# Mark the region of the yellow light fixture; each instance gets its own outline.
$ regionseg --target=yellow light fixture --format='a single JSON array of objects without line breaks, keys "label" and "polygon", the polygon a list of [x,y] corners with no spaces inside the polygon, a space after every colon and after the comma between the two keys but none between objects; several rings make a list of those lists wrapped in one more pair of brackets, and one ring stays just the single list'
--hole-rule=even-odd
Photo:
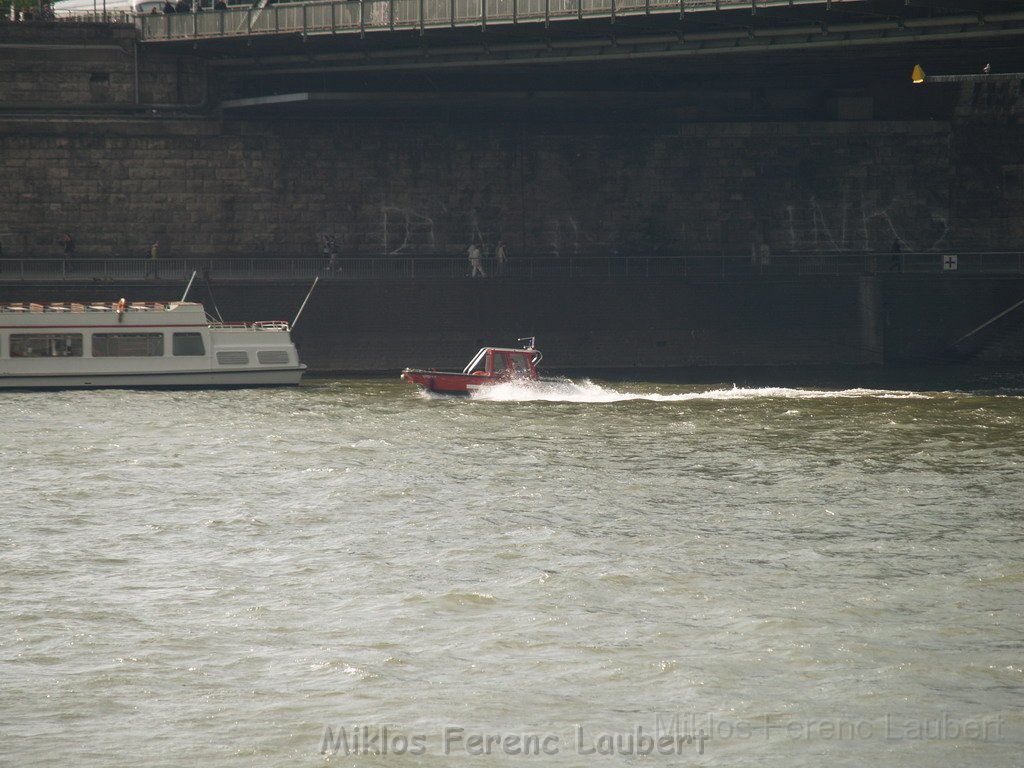
[{"label": "yellow light fixture", "polygon": [[925,73],[922,67],[918,64],[914,66],[912,74],[912,82],[915,84],[921,84],[925,82]]}]

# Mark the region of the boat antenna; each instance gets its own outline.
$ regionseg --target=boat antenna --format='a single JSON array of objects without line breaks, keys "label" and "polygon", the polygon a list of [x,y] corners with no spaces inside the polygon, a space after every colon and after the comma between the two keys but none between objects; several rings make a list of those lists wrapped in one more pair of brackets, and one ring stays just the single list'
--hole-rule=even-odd
[{"label": "boat antenna", "polygon": [[525,349],[531,349],[535,348],[536,342],[536,336],[519,338],[518,337],[517,341],[522,342],[527,342]]},{"label": "boat antenna", "polygon": [[300,307],[291,324],[291,328],[294,329],[305,307],[317,285],[319,280],[319,275],[314,280],[310,289]]},{"label": "boat antenna", "polygon": [[203,276],[204,282],[205,282],[217,317],[222,324],[224,321],[217,305],[209,278],[208,274],[208,270],[204,270]]},{"label": "boat antenna", "polygon": [[185,290],[179,302],[185,302],[187,296],[190,290],[194,280],[197,274],[197,271],[193,271]]}]

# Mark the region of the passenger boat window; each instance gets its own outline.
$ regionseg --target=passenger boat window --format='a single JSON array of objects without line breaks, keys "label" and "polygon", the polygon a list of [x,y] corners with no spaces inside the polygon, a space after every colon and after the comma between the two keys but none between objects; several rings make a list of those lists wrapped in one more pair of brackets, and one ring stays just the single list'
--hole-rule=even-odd
[{"label": "passenger boat window", "polygon": [[216,355],[217,363],[221,365],[249,365],[249,357],[248,352],[241,350],[227,350],[225,351],[218,351]]},{"label": "passenger boat window", "polygon": [[172,354],[175,356],[201,356],[205,355],[205,350],[202,335],[197,332],[174,332],[172,339]]},{"label": "passenger boat window", "polygon": [[92,357],[123,357],[162,356],[164,352],[164,342],[162,333],[97,333],[92,335]]},{"label": "passenger boat window", "polygon": [[83,334],[44,334],[11,334],[10,339],[10,357],[81,357],[83,353]]}]

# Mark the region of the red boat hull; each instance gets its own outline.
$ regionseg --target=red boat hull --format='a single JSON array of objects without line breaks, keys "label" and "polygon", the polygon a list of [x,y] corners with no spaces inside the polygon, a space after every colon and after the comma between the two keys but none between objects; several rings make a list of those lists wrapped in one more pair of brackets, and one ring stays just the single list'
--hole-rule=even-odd
[{"label": "red boat hull", "polygon": [[426,390],[440,394],[467,395],[479,387],[510,381],[510,378],[490,375],[465,374],[452,372],[443,372],[412,369],[405,369],[402,374],[402,379],[415,384]]}]

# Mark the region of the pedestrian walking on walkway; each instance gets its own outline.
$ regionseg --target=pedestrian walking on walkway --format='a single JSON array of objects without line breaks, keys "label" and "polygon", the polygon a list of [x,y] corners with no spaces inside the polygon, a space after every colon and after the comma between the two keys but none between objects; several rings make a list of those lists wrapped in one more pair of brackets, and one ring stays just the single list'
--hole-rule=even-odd
[{"label": "pedestrian walking on walkway", "polygon": [[482,251],[479,245],[474,243],[469,247],[468,256],[471,269],[469,277],[475,277],[479,275],[481,277],[486,277],[482,264]]}]

